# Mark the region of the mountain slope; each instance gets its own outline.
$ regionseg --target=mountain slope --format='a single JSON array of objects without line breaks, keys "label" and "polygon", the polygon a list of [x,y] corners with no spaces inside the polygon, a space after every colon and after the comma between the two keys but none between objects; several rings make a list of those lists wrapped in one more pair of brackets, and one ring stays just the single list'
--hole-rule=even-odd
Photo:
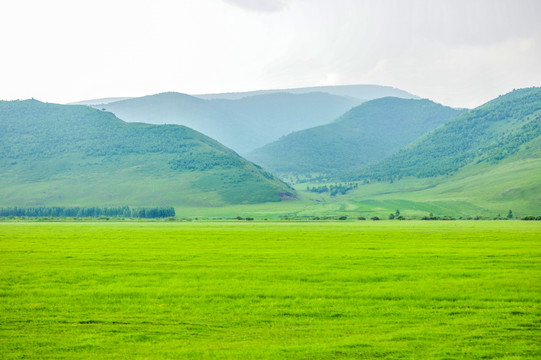
[{"label": "mountain slope", "polygon": [[252,91],[247,92],[227,93],[209,94],[193,95],[202,99],[240,99],[248,96],[261,95],[282,92],[297,94],[316,92],[322,92],[339,96],[352,97],[364,101],[372,100],[377,98],[388,97],[395,97],[411,99],[419,99],[418,97],[405,91],[393,87],[376,85],[338,85],[334,86],[327,86],[311,87],[284,89],[276,89]]},{"label": "mountain slope", "polygon": [[480,107],[461,115],[422,137],[396,154],[378,163],[343,176],[341,180],[370,180],[368,185],[359,186],[358,190],[348,195],[358,204],[369,204],[373,207],[390,210],[400,208],[410,214],[425,215],[430,211],[442,215],[473,216],[480,215],[493,217],[499,214],[505,216],[510,208],[518,216],[537,214],[541,208],[541,88],[529,88],[515,91],[497,98]]},{"label": "mountain slope", "polygon": [[389,97],[370,101],[352,109],[335,121],[329,124],[293,133],[248,154],[248,158],[260,164],[267,169],[276,173],[284,173],[307,174],[312,173],[335,174],[361,167],[378,161],[396,152],[425,133],[435,128],[463,112],[425,100],[416,100]]},{"label": "mountain slope", "polygon": [[500,97],[458,117],[432,132],[421,138],[398,153],[379,163],[361,170],[348,178],[352,179],[373,178],[378,179],[390,179],[410,176],[422,178],[453,174],[464,167],[484,163],[496,164],[514,155],[516,160],[538,156],[540,151],[538,144],[541,133],[541,88],[529,88],[515,91]]},{"label": "mountain slope", "polygon": [[181,124],[202,132],[240,153],[245,153],[293,131],[327,123],[359,103],[357,99],[332,95],[324,93],[295,94],[279,93],[248,97],[237,100],[205,100],[188,95],[176,93],[164,93],[96,106],[106,109],[127,122],[142,122],[158,124]]},{"label": "mountain slope", "polygon": [[292,196],[292,189],[255,165],[240,157],[231,150],[204,135],[186,127],[174,125],[129,124],[118,119],[112,114],[83,106],[48,104],[33,100],[22,101],[0,102],[0,126],[3,130],[0,135],[0,205],[94,205],[98,206],[115,205],[214,205],[278,201],[285,196]]}]

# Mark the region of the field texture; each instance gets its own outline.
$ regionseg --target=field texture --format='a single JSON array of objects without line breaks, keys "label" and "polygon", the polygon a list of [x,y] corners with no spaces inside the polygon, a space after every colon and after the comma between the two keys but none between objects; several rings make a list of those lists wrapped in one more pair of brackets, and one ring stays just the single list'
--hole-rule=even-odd
[{"label": "field texture", "polygon": [[504,221],[495,222],[386,222],[288,223],[0,223],[0,358],[127,358],[173,358],[288,359],[377,358],[400,359],[539,359],[541,354],[541,225],[537,222]]}]

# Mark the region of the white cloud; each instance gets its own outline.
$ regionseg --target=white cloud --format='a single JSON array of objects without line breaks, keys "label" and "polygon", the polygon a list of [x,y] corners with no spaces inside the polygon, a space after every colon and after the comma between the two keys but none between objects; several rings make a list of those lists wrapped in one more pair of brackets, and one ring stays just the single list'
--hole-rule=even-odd
[{"label": "white cloud", "polygon": [[203,0],[193,1],[159,0],[74,1],[66,0],[19,0],[4,3],[0,17],[0,33],[4,34],[0,62],[0,100],[33,97],[47,101],[62,102],[109,96],[136,96],[165,91],[177,91],[191,93],[220,92],[332,84],[371,83],[394,86],[454,106],[476,106],[496,95],[516,88],[541,84],[541,23],[537,18],[541,11],[541,2],[533,0],[377,0],[282,0]]}]

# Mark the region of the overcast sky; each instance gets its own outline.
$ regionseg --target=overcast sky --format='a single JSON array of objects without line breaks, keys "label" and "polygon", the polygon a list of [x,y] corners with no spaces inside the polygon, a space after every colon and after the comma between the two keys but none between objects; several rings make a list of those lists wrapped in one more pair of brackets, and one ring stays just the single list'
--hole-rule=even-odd
[{"label": "overcast sky", "polygon": [[168,91],[176,91],[192,94],[342,84],[378,84],[396,87],[449,106],[474,107],[515,88],[541,85],[541,0],[394,0],[128,0],[18,0],[3,2],[0,8],[0,100],[33,98],[50,102],[65,102],[113,96],[139,96]]}]

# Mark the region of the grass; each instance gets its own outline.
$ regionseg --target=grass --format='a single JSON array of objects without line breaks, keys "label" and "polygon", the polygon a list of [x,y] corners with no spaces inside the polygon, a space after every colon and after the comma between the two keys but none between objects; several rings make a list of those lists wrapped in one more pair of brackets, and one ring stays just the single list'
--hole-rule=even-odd
[{"label": "grass", "polygon": [[226,223],[0,223],[0,359],[25,358],[136,358],[321,359],[346,358],[429,359],[536,359],[541,357],[541,225],[537,222],[386,222],[296,223],[280,222]]},{"label": "grass", "polygon": [[505,162],[496,166],[480,165],[463,169],[453,177],[431,178],[423,179],[407,178],[393,183],[379,182],[363,185],[345,195],[339,195],[332,197],[325,193],[321,194],[306,191],[306,186],[314,187],[324,185],[319,183],[302,183],[295,185],[300,200],[258,204],[246,204],[211,207],[201,207],[173,204],[179,217],[217,218],[252,217],[259,219],[275,219],[286,215],[290,217],[303,218],[347,215],[350,219],[360,216],[368,218],[376,215],[385,218],[398,209],[404,216],[420,218],[429,214],[469,217],[482,216],[494,219],[498,214],[505,216],[511,208],[515,215],[521,216],[541,214],[541,158],[529,158],[529,159]]}]

